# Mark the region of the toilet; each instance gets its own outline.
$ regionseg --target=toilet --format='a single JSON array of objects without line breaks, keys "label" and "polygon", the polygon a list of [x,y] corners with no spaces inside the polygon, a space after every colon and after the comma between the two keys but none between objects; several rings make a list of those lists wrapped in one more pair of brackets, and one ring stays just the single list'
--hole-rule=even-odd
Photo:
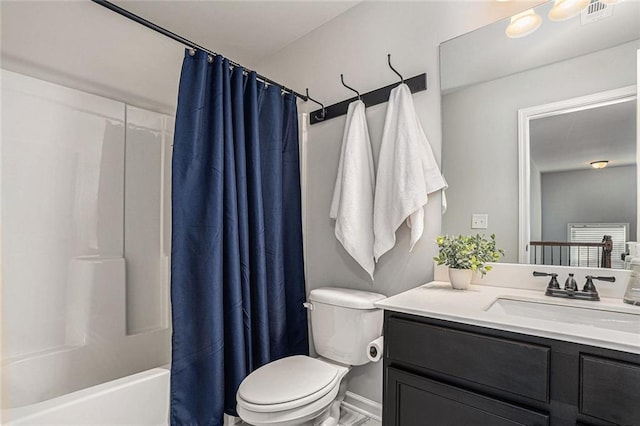
[{"label": "toilet", "polygon": [[313,340],[318,358],[299,355],[283,358],[260,367],[246,377],[240,385],[236,396],[238,414],[243,421],[255,426],[282,426],[305,425],[334,426],[338,424],[340,405],[346,392],[346,383],[343,379],[352,366],[362,365],[370,362],[367,356],[367,345],[382,334],[383,312],[375,307],[374,303],[386,297],[380,294],[343,288],[325,287],[312,290],[305,307],[309,310]]}]

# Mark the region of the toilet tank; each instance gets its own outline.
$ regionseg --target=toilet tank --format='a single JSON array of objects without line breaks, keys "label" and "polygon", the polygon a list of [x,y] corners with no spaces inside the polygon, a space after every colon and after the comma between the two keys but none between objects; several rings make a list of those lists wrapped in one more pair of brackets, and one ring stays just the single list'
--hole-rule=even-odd
[{"label": "toilet tank", "polygon": [[362,365],[369,362],[366,349],[368,344],[382,334],[383,318],[383,311],[374,306],[374,302],[387,298],[384,295],[370,292],[349,289],[330,287],[312,289],[309,296],[312,334],[316,352],[323,357],[347,365]]}]

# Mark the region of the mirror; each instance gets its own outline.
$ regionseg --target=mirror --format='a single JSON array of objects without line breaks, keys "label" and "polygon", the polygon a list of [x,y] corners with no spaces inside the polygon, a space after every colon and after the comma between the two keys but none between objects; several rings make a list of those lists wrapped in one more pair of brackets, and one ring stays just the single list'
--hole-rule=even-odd
[{"label": "mirror", "polygon": [[[558,178],[562,162],[567,177],[577,167],[591,172],[590,161],[610,158],[609,167],[600,171],[611,172],[626,166],[634,177],[625,184],[613,184],[607,194],[633,194],[624,199],[637,206],[638,177],[634,166],[638,143],[635,128],[623,131],[631,135],[632,154],[627,153],[624,161],[615,155],[621,149],[608,138],[602,139],[606,126],[619,126],[620,116],[637,117],[637,59],[640,46],[640,2],[625,2],[609,5],[592,0],[591,6],[579,16],[560,22],[549,21],[548,14],[554,2],[542,4],[534,9],[542,19],[542,25],[529,36],[510,39],[505,33],[510,19],[497,22],[442,44],[440,49],[443,137],[442,170],[448,181],[447,199],[449,207],[443,218],[443,233],[452,234],[495,233],[499,246],[506,250],[505,262],[531,262],[529,242],[534,238],[568,241],[569,224],[595,223],[594,215],[599,215],[597,223],[619,223],[626,219],[601,216],[593,207],[602,198],[603,190],[573,191],[575,198],[563,197],[562,206],[580,206],[579,212],[593,215],[573,215],[555,227],[560,233],[542,235],[543,227],[559,214],[555,211],[545,220],[541,198],[534,201],[533,196],[542,196],[535,185],[547,181],[547,187],[558,184],[544,176],[553,170]],[[590,117],[610,118],[610,123],[595,126],[601,130],[599,141],[589,143],[586,136],[591,133],[582,123]],[[530,161],[537,161],[538,150],[557,161],[556,166],[544,165],[545,171],[535,170],[532,179]],[[628,240],[637,240],[637,208],[624,216],[632,218],[626,230]],[[488,214],[487,229],[472,229],[472,214]],[[617,205],[612,211],[628,210],[627,205]],[[634,127],[638,118],[631,118]]]},{"label": "mirror", "polygon": [[522,109],[518,113],[520,173],[519,262],[536,264],[543,253],[556,255],[553,264],[594,266],[601,264],[597,247],[591,248],[583,247],[581,255],[577,248],[564,245],[565,243],[602,242],[604,234],[611,236],[611,251],[605,267],[624,268],[623,254],[626,250],[626,242],[636,238],[637,218],[636,115],[636,86],[622,88],[548,104]]}]

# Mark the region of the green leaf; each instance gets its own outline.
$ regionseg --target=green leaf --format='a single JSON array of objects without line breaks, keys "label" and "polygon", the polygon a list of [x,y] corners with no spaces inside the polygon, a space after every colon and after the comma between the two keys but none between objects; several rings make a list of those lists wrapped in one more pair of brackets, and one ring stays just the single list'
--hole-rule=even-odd
[{"label": "green leaf", "polygon": [[445,265],[453,268],[477,270],[484,275],[493,268],[485,263],[498,261],[500,256],[504,256],[504,250],[496,248],[495,234],[492,234],[488,240],[484,235],[477,234],[474,236],[455,236],[441,235],[436,238],[436,243],[439,248],[439,256],[432,258],[440,265]]}]

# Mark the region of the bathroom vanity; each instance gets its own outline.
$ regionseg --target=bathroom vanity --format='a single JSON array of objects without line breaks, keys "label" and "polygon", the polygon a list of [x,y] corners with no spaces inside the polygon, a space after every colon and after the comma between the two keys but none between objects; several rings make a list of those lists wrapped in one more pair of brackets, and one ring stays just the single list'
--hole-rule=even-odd
[{"label": "bathroom vanity", "polygon": [[[513,289],[475,285],[468,291],[455,291],[446,282],[433,282],[377,303],[384,310],[384,403],[383,424],[387,426],[442,425],[640,425],[640,321],[640,310],[612,298],[603,298],[604,303],[572,301],[568,304],[545,299],[538,290]],[[586,316],[581,319],[579,310],[585,311]],[[569,317],[562,317],[567,307]]]}]

